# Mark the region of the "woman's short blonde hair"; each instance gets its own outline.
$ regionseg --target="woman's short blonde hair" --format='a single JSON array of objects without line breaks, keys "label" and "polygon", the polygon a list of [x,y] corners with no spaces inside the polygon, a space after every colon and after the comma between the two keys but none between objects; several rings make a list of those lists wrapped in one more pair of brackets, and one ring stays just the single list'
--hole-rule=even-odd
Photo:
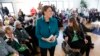
[{"label": "woman's short blonde hair", "polygon": [[5,31],[6,34],[8,30],[11,31],[13,31],[12,27],[8,26],[6,26],[4,31]]}]

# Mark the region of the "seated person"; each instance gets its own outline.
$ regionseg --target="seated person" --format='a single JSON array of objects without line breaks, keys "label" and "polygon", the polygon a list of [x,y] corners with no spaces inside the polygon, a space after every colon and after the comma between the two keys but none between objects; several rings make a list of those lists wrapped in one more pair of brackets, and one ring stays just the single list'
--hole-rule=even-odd
[{"label": "seated person", "polygon": [[85,39],[82,32],[76,22],[74,18],[70,18],[72,19],[69,19],[68,23],[68,27],[64,30],[64,37],[65,41],[67,41],[70,47],[75,50],[79,50],[77,51],[75,51],[75,56],[79,56],[80,54],[81,47],[82,49],[84,45],[85,47],[85,40],[84,42]]},{"label": "seated person", "polygon": [[16,35],[18,40],[19,40],[19,43],[26,44],[32,54],[34,55],[34,50],[31,44],[29,43],[31,43],[30,40],[31,39],[32,39],[26,31],[22,26],[21,22],[17,21],[15,21],[14,26],[15,27],[14,34]]},{"label": "seated person", "polygon": [[0,35],[0,56],[7,56],[11,55],[14,56],[18,56],[18,52],[8,45],[4,40],[2,36],[5,34],[3,32],[1,36],[1,32]]},{"label": "seated person", "polygon": [[31,25],[28,25],[25,29],[27,32],[32,38],[33,39],[30,39],[31,44],[32,43],[34,50],[35,54],[39,54],[38,53],[37,47],[39,47],[38,44],[38,40],[35,34],[35,26],[33,26],[33,20],[30,20],[29,24]]},{"label": "seated person", "polygon": [[[11,27],[7,26],[6,28],[5,26],[5,34],[4,39],[7,43],[9,45],[15,49],[21,54],[25,56],[30,56],[30,54],[26,46],[22,46],[22,44],[20,44],[18,40],[14,34],[13,33],[13,29],[12,31]],[[23,48],[23,49],[22,50],[22,48]]]},{"label": "seated person", "polygon": [[92,26],[90,24],[88,28],[87,25],[88,27],[88,23],[85,19],[84,17],[82,21],[80,24],[81,24],[81,28],[83,29],[84,33],[88,32],[92,32],[95,28]]},{"label": "seated person", "polygon": [[86,27],[87,23],[87,22],[83,20],[83,22],[81,23],[79,23],[80,28],[82,31],[84,35],[84,36],[87,40],[88,41],[85,47],[81,49],[81,53],[84,54],[84,52],[86,52],[86,56],[89,56],[90,49],[92,48],[93,49],[94,48],[94,44],[92,43],[91,36],[88,35],[87,32],[91,32],[96,28],[90,27],[92,28],[88,28]]},{"label": "seated person", "polygon": [[[91,39],[88,40],[88,36],[87,35],[85,39],[84,34],[82,31],[80,27],[76,22],[74,18],[70,18],[72,19],[69,19],[68,23],[68,27],[65,29],[64,33],[64,37],[65,41],[67,41],[69,45],[72,49],[76,49],[80,50],[76,53],[80,53],[79,52],[83,55],[84,51],[86,51],[86,56],[89,56],[90,48],[87,44],[91,42],[89,42]],[[75,55],[77,56],[77,54]],[[90,37],[89,36],[89,38],[90,38]]]}]

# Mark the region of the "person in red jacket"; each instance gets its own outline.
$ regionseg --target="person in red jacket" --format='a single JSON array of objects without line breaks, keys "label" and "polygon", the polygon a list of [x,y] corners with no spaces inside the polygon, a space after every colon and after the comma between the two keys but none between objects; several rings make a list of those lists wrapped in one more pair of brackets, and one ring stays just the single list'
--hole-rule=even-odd
[{"label": "person in red jacket", "polygon": [[37,12],[35,8],[32,8],[30,12],[31,12],[31,16],[35,15]]}]

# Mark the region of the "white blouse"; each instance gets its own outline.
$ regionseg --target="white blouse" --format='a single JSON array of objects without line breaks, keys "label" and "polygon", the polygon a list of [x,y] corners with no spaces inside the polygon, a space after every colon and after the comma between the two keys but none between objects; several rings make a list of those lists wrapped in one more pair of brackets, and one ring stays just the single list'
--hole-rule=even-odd
[{"label": "white blouse", "polygon": [[[12,33],[13,39],[14,40],[18,43],[20,42],[18,40]],[[8,41],[10,37],[6,34],[4,35],[8,38],[5,40],[7,42]]]}]

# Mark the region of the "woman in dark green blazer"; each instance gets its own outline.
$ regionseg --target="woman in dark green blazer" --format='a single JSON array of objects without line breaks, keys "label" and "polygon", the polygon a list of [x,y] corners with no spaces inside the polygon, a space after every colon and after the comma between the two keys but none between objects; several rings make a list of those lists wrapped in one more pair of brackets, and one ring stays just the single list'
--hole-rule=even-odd
[{"label": "woman in dark green blazer", "polygon": [[53,13],[52,8],[51,10],[51,6],[44,6],[42,9],[43,16],[37,20],[36,27],[36,35],[39,41],[40,50],[41,52],[41,56],[47,56],[47,50],[49,50],[50,54],[50,56],[54,56],[55,46],[56,48],[57,42],[57,38],[59,33],[57,20],[56,19],[52,17]]}]

